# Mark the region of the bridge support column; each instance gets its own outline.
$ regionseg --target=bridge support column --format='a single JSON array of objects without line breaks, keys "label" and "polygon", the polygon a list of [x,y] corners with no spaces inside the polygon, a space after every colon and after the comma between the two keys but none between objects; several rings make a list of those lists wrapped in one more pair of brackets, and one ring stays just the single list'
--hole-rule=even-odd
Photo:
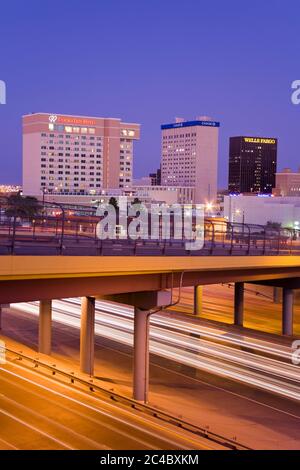
[{"label": "bridge support column", "polygon": [[133,396],[135,400],[141,401],[146,403],[148,400],[149,378],[149,326],[150,318],[149,311],[140,309],[135,306],[134,315],[134,354],[133,377]]},{"label": "bridge support column", "polygon": [[235,282],[234,303],[234,324],[239,326],[243,326],[244,318],[244,283],[242,282],[237,282],[236,284]]},{"label": "bridge support column", "polygon": [[293,311],[294,297],[294,293],[292,289],[287,288],[283,288],[283,294],[282,315],[282,334],[285,335],[289,335],[289,336],[293,335]]},{"label": "bridge support column", "polygon": [[39,352],[44,354],[51,355],[51,347],[52,325],[52,300],[44,300],[39,302]]},{"label": "bridge support column", "polygon": [[146,403],[148,401],[149,379],[149,340],[150,318],[153,309],[165,308],[171,304],[172,300],[171,291],[162,290],[158,291],[148,291],[119,294],[105,295],[100,298],[134,306],[134,339],[133,362],[133,399]]},{"label": "bridge support column", "polygon": [[95,299],[90,297],[83,297],[81,303],[81,318],[80,341],[80,368],[81,372],[88,374],[92,376],[94,372],[94,339],[95,317]]},{"label": "bridge support column", "polygon": [[278,287],[273,287],[273,301],[275,304],[279,304],[280,302],[280,288]]},{"label": "bridge support column", "polygon": [[199,315],[202,313],[203,295],[203,286],[199,285],[198,285],[194,287],[194,315]]}]

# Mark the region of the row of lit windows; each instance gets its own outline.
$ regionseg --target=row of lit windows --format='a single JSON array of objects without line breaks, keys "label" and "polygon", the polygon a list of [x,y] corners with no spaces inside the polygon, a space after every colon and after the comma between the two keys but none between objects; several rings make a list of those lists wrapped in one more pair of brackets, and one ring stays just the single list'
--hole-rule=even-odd
[{"label": "row of lit windows", "polygon": [[84,134],[95,134],[96,130],[95,128],[80,127],[70,126],[56,125],[52,123],[49,123],[48,127],[50,131],[55,131],[62,132],[64,131],[68,133],[72,133],[79,134],[79,133]]},{"label": "row of lit windows", "polygon": [[82,140],[86,140],[89,139],[90,141],[94,141],[95,139],[98,141],[102,141],[102,137],[86,136],[76,136],[68,134],[53,134],[41,133],[41,137],[60,139]]},{"label": "row of lit windows", "polygon": [[[55,191],[55,192],[58,191],[63,194],[67,194],[71,192],[70,191],[73,191],[72,187],[73,188],[77,188],[79,187],[79,183],[74,183],[69,191],[66,188],[62,189],[56,188],[54,182],[47,183],[45,182],[41,182],[41,186],[43,187],[47,187],[48,186],[52,188],[55,187]],[[95,183],[97,184],[89,184],[89,187],[92,188],[100,188],[103,186],[99,183]],[[80,190],[77,190],[83,194],[85,193],[84,189]],[[69,186],[68,183],[64,183],[65,186]],[[84,186],[86,186],[85,184]]]},{"label": "row of lit windows", "polygon": [[183,138],[196,137],[197,134],[195,133],[187,133],[185,134],[166,135],[163,135],[163,140],[171,139],[175,138],[173,139]]}]

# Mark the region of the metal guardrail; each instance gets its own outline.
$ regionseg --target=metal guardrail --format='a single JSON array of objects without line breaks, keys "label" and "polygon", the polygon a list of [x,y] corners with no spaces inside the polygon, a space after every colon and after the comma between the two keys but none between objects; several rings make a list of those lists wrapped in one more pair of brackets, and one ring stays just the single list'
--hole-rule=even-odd
[{"label": "metal guardrail", "polygon": [[97,235],[97,225],[101,219],[96,216],[96,209],[80,208],[70,209],[70,206],[63,206],[59,204],[45,203],[44,214],[34,217],[6,217],[0,209],[0,255],[85,255],[92,256],[119,255],[128,256],[132,255],[155,256],[205,256],[216,255],[220,256],[237,255],[300,255],[300,230],[295,229],[237,223],[209,219],[205,219],[204,228],[204,244],[202,250],[186,250],[186,239],[164,239],[162,235],[162,228],[159,226],[159,238],[151,240],[151,232],[147,240],[137,239],[123,239],[118,235],[113,239],[100,240]]},{"label": "metal guardrail", "polygon": [[110,391],[94,383],[94,379],[86,380],[77,376],[72,372],[68,373],[60,370],[54,365],[45,364],[38,358],[35,359],[26,355],[21,351],[15,351],[6,347],[6,351],[15,356],[18,361],[27,360],[35,369],[42,368],[47,371],[51,372],[52,376],[60,375],[73,385],[77,383],[86,387],[90,392],[97,393],[101,393],[108,400],[119,403],[137,411],[144,413],[162,421],[206,439],[222,446],[227,449],[234,450],[252,450],[252,449],[238,442],[235,437],[231,438],[227,438],[209,430],[209,427],[205,428],[195,425],[177,417],[153,407],[147,404],[143,404],[118,393]]}]

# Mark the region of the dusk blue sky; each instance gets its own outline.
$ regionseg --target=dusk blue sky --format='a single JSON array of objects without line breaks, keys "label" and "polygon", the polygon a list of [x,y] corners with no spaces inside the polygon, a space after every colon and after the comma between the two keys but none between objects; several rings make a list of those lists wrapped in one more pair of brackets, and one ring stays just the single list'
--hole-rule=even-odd
[{"label": "dusk blue sky", "polygon": [[300,78],[300,45],[299,36],[300,0],[245,1],[241,0],[142,0],[25,0],[2,0],[0,6],[0,79],[7,82],[7,104],[0,106],[0,183],[21,183],[21,115],[33,112],[44,112],[116,117],[142,124],[141,140],[135,147],[134,173],[137,178],[159,167],[160,157],[160,124],[172,122],[175,116],[190,118],[205,114],[220,122],[219,185],[224,188],[227,183],[228,138],[234,135],[253,135],[279,137],[279,169],[288,165],[296,169],[300,164],[300,107],[291,104],[291,82]]}]

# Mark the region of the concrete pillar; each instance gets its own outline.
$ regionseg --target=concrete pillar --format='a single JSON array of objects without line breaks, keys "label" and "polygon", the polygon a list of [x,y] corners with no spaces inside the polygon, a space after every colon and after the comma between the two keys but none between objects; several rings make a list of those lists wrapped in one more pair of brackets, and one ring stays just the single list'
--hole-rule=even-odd
[{"label": "concrete pillar", "polygon": [[149,378],[149,322],[150,324],[149,312],[135,307],[134,316],[134,363],[133,370],[134,368],[133,377],[133,396],[135,400],[141,401],[146,403],[148,400]]},{"label": "concrete pillar", "polygon": [[283,295],[282,316],[282,334],[285,335],[289,335],[289,336],[293,335],[293,311],[294,295],[293,290],[288,288],[284,288],[283,291]]},{"label": "concrete pillar", "polygon": [[44,354],[51,355],[51,345],[52,327],[51,323],[52,323],[52,300],[44,300],[40,301],[39,308],[39,352]]},{"label": "concrete pillar", "polygon": [[83,297],[81,303],[81,318],[80,341],[80,368],[81,372],[88,374],[92,376],[94,372],[94,340],[95,318],[95,299],[90,297]]},{"label": "concrete pillar", "polygon": [[278,287],[273,287],[273,301],[275,304],[279,304],[280,302],[280,288]]},{"label": "concrete pillar", "polygon": [[239,326],[243,326],[244,318],[244,283],[242,282],[237,282],[236,284],[235,282],[234,303],[234,324]]},{"label": "concrete pillar", "polygon": [[200,285],[198,285],[194,287],[194,315],[199,315],[202,313],[203,295],[203,287]]}]

